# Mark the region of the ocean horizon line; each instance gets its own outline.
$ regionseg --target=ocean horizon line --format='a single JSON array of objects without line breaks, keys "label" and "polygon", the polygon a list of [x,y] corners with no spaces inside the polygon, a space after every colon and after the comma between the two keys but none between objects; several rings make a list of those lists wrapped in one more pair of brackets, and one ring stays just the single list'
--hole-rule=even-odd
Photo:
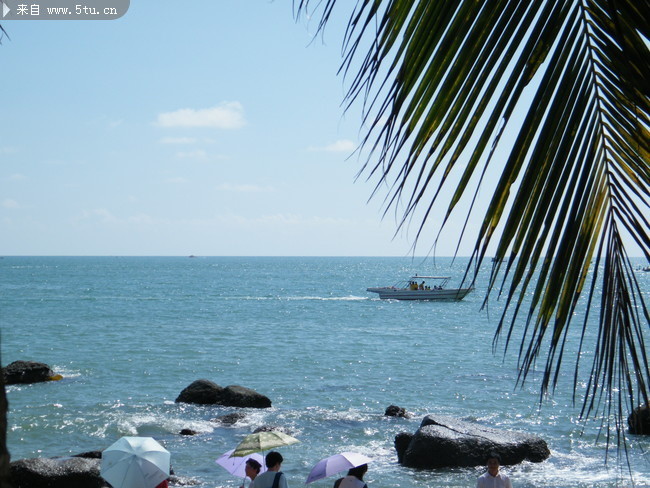
[{"label": "ocean horizon line", "polygon": [[[167,254],[89,254],[85,255],[79,254],[0,254],[0,258],[9,257],[48,258],[65,257],[80,257],[97,258],[101,257],[114,258],[130,257],[155,258],[251,258],[280,258],[284,257],[289,258],[389,258],[440,259],[455,258],[457,259],[470,258],[470,256],[436,256],[436,257],[421,255],[412,256],[408,255],[308,255],[310,254],[302,255],[297,254],[293,255],[288,254],[268,255],[245,255],[225,254],[221,255]],[[485,258],[490,258],[493,256],[488,256]]]},{"label": "ocean horizon line", "polygon": [[[447,255],[441,256],[419,255],[337,255],[305,254],[277,254],[261,255],[217,254],[213,255],[193,254],[4,254],[0,253],[0,259],[5,258],[117,258],[326,258],[330,259],[343,258],[401,258],[430,260],[441,259],[468,259],[472,257],[468,255]],[[629,255],[629,259],[642,259],[646,256]],[[493,255],[483,256],[483,260],[490,259],[494,257]],[[540,256],[541,260],[545,256]],[[503,259],[506,261],[508,256]]]}]

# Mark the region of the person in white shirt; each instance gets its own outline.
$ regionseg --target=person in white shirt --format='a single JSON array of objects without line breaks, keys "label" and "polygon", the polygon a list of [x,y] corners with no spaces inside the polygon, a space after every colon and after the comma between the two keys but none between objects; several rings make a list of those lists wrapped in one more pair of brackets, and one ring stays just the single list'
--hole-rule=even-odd
[{"label": "person in white shirt", "polygon": [[477,488],[512,488],[512,485],[508,476],[499,471],[501,460],[500,456],[496,453],[493,452],[489,454],[487,461],[487,467],[488,471],[479,477],[477,483]]},{"label": "person in white shirt", "polygon": [[267,467],[267,471],[257,476],[253,483],[255,488],[288,488],[288,485],[286,477],[280,470],[283,459],[282,455],[278,452],[272,451],[266,455],[265,462]]}]

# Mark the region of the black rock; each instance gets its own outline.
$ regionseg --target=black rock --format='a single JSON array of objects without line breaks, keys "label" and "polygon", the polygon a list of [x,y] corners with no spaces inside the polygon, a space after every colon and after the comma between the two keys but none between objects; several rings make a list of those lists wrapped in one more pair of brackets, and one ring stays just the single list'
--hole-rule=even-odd
[{"label": "black rock", "polygon": [[47,364],[30,361],[15,361],[2,369],[5,385],[18,384],[25,384],[48,381],[57,378],[55,374]]},{"label": "black rock", "polygon": [[90,451],[74,455],[71,457],[78,457],[96,459],[101,459],[102,454],[102,450],[96,450],[94,451]]},{"label": "black rock", "polygon": [[205,405],[215,405],[248,408],[267,408],[271,407],[271,402],[269,398],[251,389],[236,385],[232,385],[224,388],[209,380],[202,379],[195,381],[183,390],[175,400],[177,402],[189,403]]},{"label": "black rock", "polygon": [[181,392],[174,402],[192,403],[209,405],[219,403],[223,389],[224,388],[211,381],[203,379],[195,381],[181,391]]},{"label": "black rock", "polygon": [[650,407],[646,404],[637,408],[629,415],[627,420],[629,428],[629,432],[632,434],[643,435],[650,435]]},{"label": "black rock", "polygon": [[423,419],[419,429],[415,434],[398,434],[395,439],[395,445],[400,463],[409,467],[424,469],[430,469],[448,467],[467,467],[485,465],[487,455],[491,452],[497,452],[501,457],[503,465],[517,464],[525,460],[533,462],[541,462],[551,455],[545,440],[533,435],[491,428],[445,416],[429,415]]},{"label": "black rock", "polygon": [[226,386],[224,390],[224,401],[223,405],[228,406],[255,408],[271,408],[271,402],[269,398],[251,389],[236,385]]},{"label": "black rock", "polygon": [[275,431],[280,432],[284,434],[291,435],[291,432],[289,431],[285,428],[281,426],[267,425],[262,425],[254,430],[253,433],[264,432],[271,432]]},{"label": "black rock", "polygon": [[188,436],[192,436],[198,434],[198,432],[194,430],[186,428],[184,428],[178,433],[181,435]]},{"label": "black rock", "polygon": [[414,435],[410,433],[403,432],[397,434],[394,442],[398,457],[398,461],[401,465],[403,462],[403,455],[407,450]]},{"label": "black rock", "polygon": [[13,488],[103,488],[111,486],[100,476],[100,459],[96,459],[80,457],[68,457],[64,458],[34,458],[18,460],[10,463],[10,475]]},{"label": "black rock", "polygon": [[389,416],[407,418],[411,418],[411,416],[404,408],[394,405],[390,405],[390,406],[386,408],[384,416]]},{"label": "black rock", "polygon": [[222,415],[211,420],[214,422],[218,422],[227,425],[231,425],[236,423],[241,420],[242,420],[247,416],[241,412],[235,412],[230,414]]}]

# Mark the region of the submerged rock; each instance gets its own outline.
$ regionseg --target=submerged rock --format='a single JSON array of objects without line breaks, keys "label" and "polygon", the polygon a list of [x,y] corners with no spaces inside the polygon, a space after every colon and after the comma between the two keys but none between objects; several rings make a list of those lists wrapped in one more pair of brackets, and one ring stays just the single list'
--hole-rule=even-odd
[{"label": "submerged rock", "polygon": [[518,464],[526,460],[533,462],[541,462],[551,456],[546,441],[534,435],[491,428],[445,416],[428,415],[423,420],[416,434],[401,433],[396,436],[395,445],[400,463],[409,467],[424,469],[430,469],[448,467],[468,467],[484,465],[489,452],[495,452],[499,454],[504,465]]},{"label": "submerged rock", "polygon": [[217,405],[233,407],[252,408],[267,408],[271,407],[271,402],[269,398],[251,389],[236,385],[232,385],[224,388],[211,381],[204,379],[195,381],[183,390],[181,392],[175,401],[185,403],[191,403],[205,405]]},{"label": "submerged rock", "polygon": [[385,413],[384,415],[387,416],[407,418],[411,418],[411,415],[403,408],[395,405],[391,405],[386,408]]},{"label": "submerged rock", "polygon": [[264,432],[280,432],[284,434],[290,435],[293,433],[292,432],[285,428],[281,426],[270,425],[266,424],[256,428],[253,432],[253,433]]},{"label": "submerged rock", "polygon": [[54,373],[48,365],[43,363],[30,361],[15,361],[2,369],[2,374],[6,385],[19,384],[28,384],[32,383],[57,380],[61,379],[61,376]]},{"label": "submerged rock", "polygon": [[101,459],[102,454],[103,450],[95,450],[93,451],[89,451],[74,455],[71,457],[78,457],[96,459]]},{"label": "submerged rock", "polygon": [[647,404],[636,408],[628,417],[627,421],[630,433],[640,435],[650,435],[650,408]]},{"label": "submerged rock", "polygon": [[239,412],[231,413],[217,417],[210,421],[220,423],[226,425],[232,425],[247,417],[245,413]]},{"label": "submerged rock", "polygon": [[18,460],[10,463],[10,477],[13,488],[103,488],[111,486],[100,476],[100,468],[101,460],[96,458],[73,457],[65,458],[34,458]]}]

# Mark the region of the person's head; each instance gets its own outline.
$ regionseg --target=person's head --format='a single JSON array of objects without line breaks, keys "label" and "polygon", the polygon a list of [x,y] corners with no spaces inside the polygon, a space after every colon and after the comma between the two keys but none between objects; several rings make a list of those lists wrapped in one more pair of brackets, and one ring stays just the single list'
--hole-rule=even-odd
[{"label": "person's head", "polygon": [[487,464],[488,471],[490,475],[495,476],[498,474],[501,461],[499,454],[492,452],[488,455],[486,464]]},{"label": "person's head", "polygon": [[279,469],[279,465],[283,462],[283,458],[281,454],[280,453],[275,451],[270,451],[267,455],[265,459],[265,463],[268,469],[276,468],[276,465]]},{"label": "person's head", "polygon": [[254,459],[250,458],[245,462],[245,471],[246,475],[251,479],[255,479],[255,478],[260,472],[262,466],[259,462]]},{"label": "person's head", "polygon": [[367,472],[368,468],[368,464],[364,464],[357,467],[353,468],[348,471],[348,476],[354,476],[358,478],[359,480],[363,480],[363,475]]}]

